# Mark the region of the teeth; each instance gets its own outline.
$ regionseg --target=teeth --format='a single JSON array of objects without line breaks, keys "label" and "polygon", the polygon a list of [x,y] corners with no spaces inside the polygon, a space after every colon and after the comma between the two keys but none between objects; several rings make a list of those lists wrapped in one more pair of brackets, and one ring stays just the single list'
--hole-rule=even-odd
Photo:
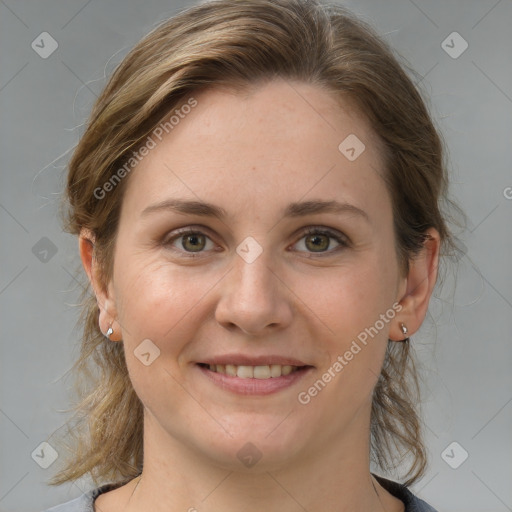
[{"label": "teeth", "polygon": [[268,379],[272,376],[271,375],[270,367],[268,365],[266,366],[255,366],[254,369],[254,378],[259,379]]},{"label": "teeth", "polygon": [[250,366],[238,366],[237,369],[237,377],[245,379],[248,378],[253,378],[254,376],[254,367]]},{"label": "teeth", "polygon": [[286,366],[283,366],[281,371],[282,375],[287,375],[291,373],[293,369],[293,367],[288,365],[284,365]]},{"label": "teeth", "polygon": [[225,373],[230,376],[236,376],[237,374],[237,367],[233,365],[225,365]]},{"label": "teeth", "polygon": [[270,365],[270,371],[271,377],[277,377],[281,376],[282,372],[282,368],[281,365]]},{"label": "teeth", "polygon": [[220,373],[245,379],[249,378],[264,379],[275,378],[288,375],[294,371],[298,370],[298,366],[272,364],[272,365],[247,366],[243,365],[237,366],[228,364],[229,365],[209,365],[209,370],[218,373]]}]

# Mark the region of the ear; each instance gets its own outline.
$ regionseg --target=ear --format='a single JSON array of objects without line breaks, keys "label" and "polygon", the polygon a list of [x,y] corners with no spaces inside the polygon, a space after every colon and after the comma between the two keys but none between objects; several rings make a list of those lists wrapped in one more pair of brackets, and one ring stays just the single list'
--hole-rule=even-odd
[{"label": "ear", "polygon": [[105,335],[111,326],[114,332],[109,338],[112,341],[121,341],[121,331],[116,321],[117,317],[114,294],[110,285],[102,282],[100,269],[95,254],[95,236],[90,230],[83,228],[79,236],[79,250],[82,263],[95,294],[99,309],[99,325],[100,329]]},{"label": "ear", "polygon": [[[409,261],[409,270],[401,285],[397,299],[402,308],[396,317],[396,321],[390,329],[389,338],[396,341],[400,341],[418,331],[425,318],[430,300],[438,275],[439,253],[441,244],[439,232],[434,228],[430,228],[426,233],[427,237],[419,254]],[[409,330],[405,336],[402,332],[400,326],[402,322]]]}]

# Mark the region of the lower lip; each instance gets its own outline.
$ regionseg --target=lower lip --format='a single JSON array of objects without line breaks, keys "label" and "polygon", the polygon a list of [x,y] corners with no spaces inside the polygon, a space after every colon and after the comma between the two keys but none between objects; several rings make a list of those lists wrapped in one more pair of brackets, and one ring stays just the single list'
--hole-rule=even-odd
[{"label": "lower lip", "polygon": [[287,375],[278,377],[265,379],[247,378],[246,379],[215,372],[197,364],[196,367],[209,379],[223,389],[242,395],[268,395],[290,387],[305,377],[314,367],[305,367],[295,371]]}]

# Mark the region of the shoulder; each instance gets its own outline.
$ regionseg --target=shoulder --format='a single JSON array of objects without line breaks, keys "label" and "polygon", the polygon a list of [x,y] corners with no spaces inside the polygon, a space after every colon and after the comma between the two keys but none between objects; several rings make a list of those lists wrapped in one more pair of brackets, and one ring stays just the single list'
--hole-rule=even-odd
[{"label": "shoulder", "polygon": [[72,500],[45,510],[42,512],[95,512],[94,503],[95,499],[101,494],[105,493],[118,487],[120,484],[109,483],[84,493],[80,496]]},{"label": "shoulder", "polygon": [[423,500],[415,496],[408,488],[403,485],[376,475],[373,475],[377,480],[381,486],[385,488],[388,492],[403,502],[405,507],[404,512],[437,512],[434,508]]}]

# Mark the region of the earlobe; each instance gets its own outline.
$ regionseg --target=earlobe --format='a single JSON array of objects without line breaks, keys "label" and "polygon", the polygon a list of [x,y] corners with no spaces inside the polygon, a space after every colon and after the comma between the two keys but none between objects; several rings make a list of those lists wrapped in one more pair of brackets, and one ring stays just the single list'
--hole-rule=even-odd
[{"label": "earlobe", "polygon": [[[396,325],[391,328],[390,333],[390,340],[402,341],[409,336],[418,330],[423,322],[427,312],[428,306],[437,278],[439,259],[439,254],[441,242],[439,232],[434,228],[430,228],[426,233],[427,237],[423,245],[423,249],[413,258],[409,262],[409,270],[407,274],[405,286],[405,292],[398,299],[402,309],[397,317]],[[402,324],[407,327],[407,336],[404,335]]]},{"label": "earlobe", "polygon": [[407,327],[402,321],[400,324],[400,328],[402,332],[403,336],[402,342],[405,342],[409,340],[409,336],[408,334],[409,332]]}]

